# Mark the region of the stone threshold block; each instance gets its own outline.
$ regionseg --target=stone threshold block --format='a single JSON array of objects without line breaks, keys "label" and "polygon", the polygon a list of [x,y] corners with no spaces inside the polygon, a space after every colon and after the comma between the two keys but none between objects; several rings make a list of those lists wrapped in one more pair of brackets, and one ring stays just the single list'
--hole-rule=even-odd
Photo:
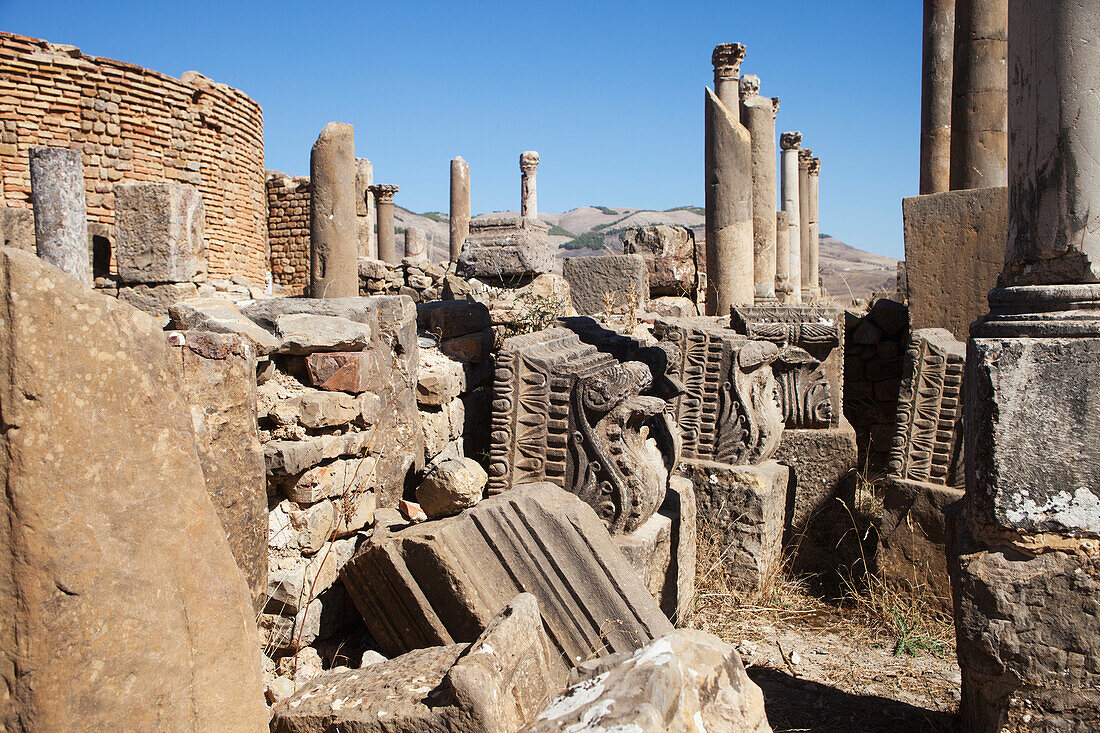
[{"label": "stone threshold block", "polygon": [[549,225],[532,218],[500,217],[470,221],[470,232],[457,263],[457,275],[466,278],[506,278],[523,277],[552,272],[554,256],[548,237]]},{"label": "stone threshold block", "polygon": [[569,284],[573,308],[581,315],[620,314],[645,309],[649,292],[648,273],[645,259],[640,254],[626,254],[568,258],[563,262],[563,275]]},{"label": "stone threshold block", "polygon": [[1100,596],[1100,560],[1093,540],[1064,543],[1076,552],[1049,550],[1036,555],[1016,551],[1009,546],[986,548],[971,536],[961,503],[955,505],[947,512],[947,539],[948,565],[954,598],[958,659],[962,674],[961,729],[978,733],[999,733],[1003,731],[1100,731],[1100,635],[1098,631],[1097,600]]},{"label": "stone threshold block", "polygon": [[878,566],[888,584],[908,595],[926,600],[946,613],[951,613],[951,595],[945,550],[945,509],[951,504],[963,498],[964,490],[937,484],[887,477],[880,483],[884,496],[883,516],[879,533]]},{"label": "stone threshold block", "polygon": [[457,516],[408,526],[386,526],[386,521],[398,521],[393,512],[378,512],[374,535],[342,570],[342,580],[382,652],[392,656],[420,647],[471,641],[483,632],[494,615],[516,594],[527,591],[536,597],[557,663],[567,668],[589,658],[619,651],[633,651],[673,628],[634,570],[627,563],[593,510],[577,497],[549,483],[531,483],[486,499]]},{"label": "stone threshold block", "polygon": [[[763,590],[781,569],[789,469],[774,461],[768,461],[756,466],[736,466],[705,460],[683,460],[678,470],[693,484],[697,505],[699,534],[714,545],[731,588],[748,595]],[[698,569],[705,573],[713,572],[710,567]]]},{"label": "stone threshold block", "polygon": [[115,254],[120,283],[163,283],[191,281],[205,269],[204,228],[204,211],[201,196],[196,188],[175,183],[118,184],[115,188],[116,249]]}]

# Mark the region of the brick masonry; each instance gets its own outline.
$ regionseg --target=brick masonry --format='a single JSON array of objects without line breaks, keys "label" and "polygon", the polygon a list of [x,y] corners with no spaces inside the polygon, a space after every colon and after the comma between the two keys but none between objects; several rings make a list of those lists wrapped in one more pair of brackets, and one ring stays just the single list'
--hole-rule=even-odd
[{"label": "brick masonry", "polygon": [[0,31],[0,206],[31,208],[28,151],[32,146],[53,146],[79,149],[83,152],[89,225],[102,227],[113,242],[115,184],[151,181],[174,181],[198,187],[204,203],[206,246],[209,277],[215,279],[239,275],[261,285],[269,273],[267,238],[262,109],[244,93],[189,71],[178,79],[120,61],[84,55],[76,48]]},{"label": "brick masonry", "polygon": [[308,287],[310,267],[310,177],[294,177],[275,171],[268,171],[266,181],[267,213],[267,232],[273,281],[282,286],[289,295],[303,295]]}]

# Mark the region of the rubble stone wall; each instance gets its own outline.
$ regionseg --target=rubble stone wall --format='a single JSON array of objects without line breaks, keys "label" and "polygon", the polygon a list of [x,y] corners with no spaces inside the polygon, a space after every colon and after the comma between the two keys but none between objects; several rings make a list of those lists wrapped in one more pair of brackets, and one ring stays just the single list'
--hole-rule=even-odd
[{"label": "rubble stone wall", "polygon": [[114,185],[121,183],[172,181],[195,186],[202,195],[205,212],[206,255],[211,279],[240,275],[256,283],[263,283],[269,271],[265,226],[263,122],[261,106],[243,93],[190,71],[178,79],[128,63],[86,55],[76,48],[0,31],[0,206],[31,209],[28,151],[33,146],[53,146],[82,150],[89,224],[105,226],[108,239],[114,242]]},{"label": "rubble stone wall", "polygon": [[310,263],[310,177],[292,177],[283,173],[269,171],[266,180],[267,216],[267,229],[273,281],[283,287],[289,295],[304,295],[309,283]]}]

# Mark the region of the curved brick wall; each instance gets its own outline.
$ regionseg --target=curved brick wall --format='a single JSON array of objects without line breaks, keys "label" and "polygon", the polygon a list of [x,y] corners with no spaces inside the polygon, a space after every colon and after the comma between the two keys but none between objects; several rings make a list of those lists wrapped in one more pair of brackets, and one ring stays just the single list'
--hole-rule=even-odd
[{"label": "curved brick wall", "polygon": [[190,71],[178,79],[123,62],[84,55],[78,49],[0,31],[0,186],[0,206],[30,208],[28,148],[40,145],[77,148],[83,150],[89,223],[104,225],[113,242],[113,186],[119,182],[176,181],[198,187],[205,206],[205,232],[209,277],[214,280],[238,274],[262,284],[270,271],[267,251],[262,111],[259,105],[241,92]]}]

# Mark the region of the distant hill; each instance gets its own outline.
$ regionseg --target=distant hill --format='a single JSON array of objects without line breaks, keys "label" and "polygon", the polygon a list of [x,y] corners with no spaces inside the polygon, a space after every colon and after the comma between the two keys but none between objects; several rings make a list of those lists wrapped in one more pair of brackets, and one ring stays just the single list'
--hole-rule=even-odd
[{"label": "distant hill", "polygon": [[[540,212],[539,217],[551,226],[551,243],[558,247],[558,260],[570,257],[622,252],[619,236],[623,230],[632,227],[659,224],[674,224],[692,228],[699,242],[704,238],[704,211],[698,207],[684,206],[662,211],[645,210],[623,207],[585,206],[559,214]],[[822,234],[820,238],[820,270],[823,283],[829,294],[844,303],[851,298],[860,299],[895,288],[897,259],[859,250],[830,235]],[[447,260],[449,253],[449,227],[447,215],[437,212],[416,214],[395,205],[395,225],[400,231],[412,225],[422,228],[428,237],[430,258],[437,261]],[[475,219],[504,216],[518,216],[518,211],[480,213]],[[403,236],[398,234],[398,249],[403,248]]]}]

